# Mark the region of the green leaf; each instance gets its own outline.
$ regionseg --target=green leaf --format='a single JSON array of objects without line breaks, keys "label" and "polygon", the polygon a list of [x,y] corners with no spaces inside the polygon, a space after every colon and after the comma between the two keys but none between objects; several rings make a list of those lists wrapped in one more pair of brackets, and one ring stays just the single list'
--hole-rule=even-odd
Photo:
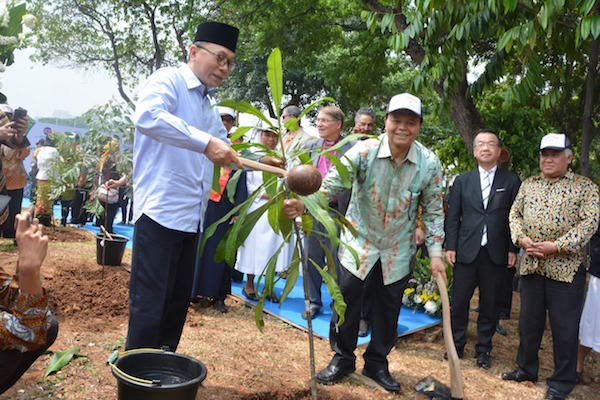
[{"label": "green leaf", "polygon": [[218,103],[219,106],[229,107],[234,109],[243,113],[247,113],[253,115],[257,117],[261,120],[268,124],[271,124],[270,120],[259,110],[250,104],[243,101],[224,100]]},{"label": "green leaf", "polygon": [[349,177],[349,172],[346,166],[342,163],[337,154],[333,154],[328,151],[322,154],[322,155],[326,157],[333,165],[337,170],[343,183],[346,188],[350,188],[351,184]]},{"label": "green leaf", "polygon": [[242,175],[243,171],[241,170],[237,170],[233,171],[234,170],[230,171],[230,176],[226,186],[226,188],[228,196],[228,200],[233,204],[235,203],[235,196],[237,187],[239,180]]},{"label": "green leaf", "polygon": [[314,260],[310,259],[309,263],[310,261],[322,277],[326,287],[331,297],[334,302],[334,307],[339,317],[336,326],[341,326],[345,321],[345,313],[347,306],[336,282],[334,278],[328,273],[323,270]]},{"label": "green leaf", "polygon": [[272,99],[275,105],[274,110],[279,118],[281,99],[283,95],[283,87],[282,64],[282,57],[279,48],[275,48],[268,57],[267,64],[268,65],[267,78],[271,92]]},{"label": "green leaf", "polygon": [[338,236],[337,228],[335,223],[329,214],[327,210],[322,207],[317,203],[310,197],[303,197],[302,200],[304,201],[305,205],[314,218],[318,220],[325,228],[331,242],[332,247],[336,247],[339,240],[337,234]]},{"label": "green leaf", "polygon": [[219,184],[221,168],[219,165],[214,165],[213,172],[212,190],[218,193],[220,193],[220,182]]},{"label": "green leaf", "polygon": [[600,35],[600,15],[594,15],[589,18],[591,18],[590,25],[590,30],[594,39],[597,39]]},{"label": "green leaf", "polygon": [[246,133],[253,129],[253,127],[249,126],[241,126],[243,127],[238,127],[235,132],[231,135],[230,139],[232,142],[243,137]]},{"label": "green leaf", "polygon": [[[286,282],[282,293],[280,297],[280,303],[283,302],[288,295],[293,289],[297,281],[299,274],[300,258],[299,249],[300,243],[298,243],[299,239],[296,237],[297,242],[294,251],[293,257],[287,270]],[[306,251],[306,249],[303,250]]]},{"label": "green leaf", "polygon": [[[55,352],[52,357],[46,370],[44,377],[45,380],[48,376],[52,373],[60,371],[63,367],[67,365],[73,358],[77,356],[80,350],[80,346],[75,346],[70,349],[66,351],[62,352]],[[80,357],[87,357],[85,356],[78,356]]]},{"label": "green leaf", "polygon": [[586,17],[582,19],[581,24],[581,38],[582,40],[586,40],[590,34],[591,30],[591,19],[590,17]]}]

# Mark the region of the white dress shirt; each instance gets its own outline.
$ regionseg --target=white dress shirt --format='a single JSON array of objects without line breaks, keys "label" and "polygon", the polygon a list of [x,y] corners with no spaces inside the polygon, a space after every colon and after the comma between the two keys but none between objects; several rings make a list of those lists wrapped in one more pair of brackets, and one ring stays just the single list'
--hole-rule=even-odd
[{"label": "white dress shirt", "polygon": [[185,63],[179,68],[164,68],[155,72],[141,89],[134,117],[135,127],[133,187],[134,191],[134,221],[144,214],[164,227],[182,232],[197,232],[202,223],[213,179],[213,163],[204,156],[205,149],[212,136],[228,141],[227,134],[216,108],[211,89],[206,93],[206,88]]}]

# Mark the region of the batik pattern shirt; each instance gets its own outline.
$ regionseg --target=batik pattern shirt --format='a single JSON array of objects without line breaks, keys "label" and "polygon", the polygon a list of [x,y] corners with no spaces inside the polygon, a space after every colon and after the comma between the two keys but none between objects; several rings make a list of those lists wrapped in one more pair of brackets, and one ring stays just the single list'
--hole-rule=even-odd
[{"label": "batik pattern shirt", "polygon": [[583,249],[598,227],[599,211],[599,196],[597,186],[588,178],[567,171],[565,175],[552,183],[542,175],[532,177],[523,182],[511,209],[509,218],[512,241],[519,247],[525,237],[531,238],[534,242],[553,241],[558,249],[557,253],[549,255],[545,258],[540,258],[524,253],[520,263],[520,275],[527,275],[536,273],[557,281],[571,283],[583,259]]},{"label": "batik pattern shirt", "polygon": [[48,308],[48,300],[46,295],[39,296],[23,293],[19,289],[17,277],[6,274],[4,270],[0,267],[0,350],[17,350],[24,352],[40,348],[45,344],[47,339],[48,317],[51,315]]},{"label": "batik pattern shirt", "polygon": [[[416,251],[416,241],[415,234],[419,204],[422,208],[422,220],[426,228],[426,238],[425,243],[431,257],[441,257],[444,237],[442,199],[441,168],[439,160],[433,153],[417,142],[413,143],[403,163],[399,166],[393,161],[386,134],[377,139],[370,139],[359,142],[347,152],[341,160],[349,170],[352,183],[352,196],[346,216],[358,233],[357,238],[347,229],[340,239],[357,252],[361,263],[357,266],[354,258],[344,245],[340,245],[339,256],[341,265],[363,281],[376,262],[381,259],[384,284],[388,285],[398,281],[410,273],[409,263]],[[346,188],[337,170],[334,166],[327,175],[321,186],[321,191],[330,199]]]}]

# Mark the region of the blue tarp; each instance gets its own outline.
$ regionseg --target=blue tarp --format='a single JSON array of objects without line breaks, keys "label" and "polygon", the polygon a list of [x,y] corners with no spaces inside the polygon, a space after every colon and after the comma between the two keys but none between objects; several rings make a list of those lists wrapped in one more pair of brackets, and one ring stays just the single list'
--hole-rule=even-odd
[{"label": "blue tarp", "polygon": [[[301,313],[304,309],[305,305],[304,301],[302,276],[300,276],[291,292],[282,304],[274,304],[265,300],[264,311],[272,314],[301,329],[308,330],[307,321],[301,318]],[[442,318],[432,316],[419,311],[414,311],[403,306],[399,318],[397,332],[400,337],[440,323]],[[323,284],[322,291],[322,300],[324,305],[319,314],[311,321],[314,334],[326,340],[329,336],[329,329],[332,311],[330,305],[331,299],[327,290]],[[131,249],[133,240],[133,226],[121,224],[121,213],[118,212],[113,225],[114,233],[128,237],[130,240],[127,244],[127,248]],[[244,298],[242,292],[245,282],[239,283],[232,282],[232,294],[251,305],[257,304]],[[282,278],[275,286],[276,293],[280,296],[286,283]],[[100,228],[89,222],[82,228],[95,233],[99,232]],[[61,216],[61,210],[60,205],[54,205],[54,216],[60,220]],[[370,336],[358,338],[358,345],[363,345],[370,341]],[[29,208],[29,200],[23,199],[23,208]],[[262,292],[264,287],[262,281],[258,293]]]}]

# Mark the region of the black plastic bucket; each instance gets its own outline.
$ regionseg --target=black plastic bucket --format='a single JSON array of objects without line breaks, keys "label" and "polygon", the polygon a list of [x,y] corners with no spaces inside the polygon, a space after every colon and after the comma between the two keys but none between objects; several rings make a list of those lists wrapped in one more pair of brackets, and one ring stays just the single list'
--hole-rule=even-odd
[{"label": "black plastic bucket", "polygon": [[111,366],[112,372],[118,381],[118,400],[195,400],[200,383],[206,378],[207,370],[204,364],[193,358],[168,351],[140,350],[128,351],[119,356]]},{"label": "black plastic bucket", "polygon": [[106,239],[103,233],[100,232],[95,235],[97,242],[97,263],[100,265],[106,265],[117,266],[121,265],[123,255],[129,238],[126,236],[115,234],[111,234],[112,240],[107,237]]}]

